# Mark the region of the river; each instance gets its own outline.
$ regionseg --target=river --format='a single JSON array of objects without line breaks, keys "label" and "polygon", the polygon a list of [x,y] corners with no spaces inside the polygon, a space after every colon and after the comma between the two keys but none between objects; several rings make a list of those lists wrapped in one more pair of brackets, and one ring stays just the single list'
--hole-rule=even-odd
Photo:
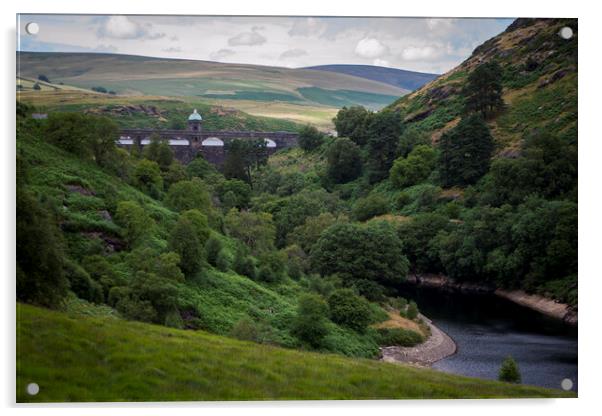
[{"label": "river", "polygon": [[458,348],[457,353],[434,364],[433,368],[452,373],[489,379],[496,379],[501,363],[505,357],[512,356],[518,363],[524,384],[528,384],[561,389],[561,382],[565,379],[570,379],[573,384],[572,390],[577,391],[577,329],[568,325],[491,294],[480,295],[443,292],[435,289],[417,288],[403,288],[401,295],[415,300],[421,311],[456,342]]}]

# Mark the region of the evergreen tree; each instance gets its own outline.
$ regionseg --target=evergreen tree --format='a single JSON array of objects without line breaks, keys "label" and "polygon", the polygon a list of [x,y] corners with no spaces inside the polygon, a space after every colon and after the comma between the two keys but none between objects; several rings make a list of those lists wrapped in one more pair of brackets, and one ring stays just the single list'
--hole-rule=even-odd
[{"label": "evergreen tree", "polygon": [[498,375],[498,380],[502,381],[519,384],[521,381],[521,376],[519,368],[517,363],[512,357],[508,356],[503,362]]},{"label": "evergreen tree", "polygon": [[439,168],[443,185],[447,187],[456,185],[463,186],[474,184],[488,171],[493,150],[493,139],[487,126],[480,115],[474,114],[461,120],[455,128],[443,134],[440,141],[440,151]]},{"label": "evergreen tree", "polygon": [[504,104],[502,97],[502,70],[499,64],[495,62],[488,62],[480,65],[469,74],[467,83],[463,91],[466,102],[466,111],[469,113],[475,112],[480,114],[483,118],[487,119],[494,115],[498,111],[503,108]]}]

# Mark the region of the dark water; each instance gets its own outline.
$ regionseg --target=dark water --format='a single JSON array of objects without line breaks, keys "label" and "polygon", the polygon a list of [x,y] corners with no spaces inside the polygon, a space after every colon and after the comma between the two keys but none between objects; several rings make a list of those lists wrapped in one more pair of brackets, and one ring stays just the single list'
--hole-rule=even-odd
[{"label": "dark water", "polygon": [[458,347],[457,353],[434,364],[434,368],[447,372],[489,379],[497,379],[499,368],[504,358],[510,355],[517,361],[521,372],[523,383],[560,389],[562,380],[567,378],[573,381],[573,390],[577,391],[577,332],[575,328],[493,295],[470,295],[454,293],[446,293],[431,289],[406,288],[402,290],[402,295],[415,299],[421,311],[440,328],[453,338]]}]

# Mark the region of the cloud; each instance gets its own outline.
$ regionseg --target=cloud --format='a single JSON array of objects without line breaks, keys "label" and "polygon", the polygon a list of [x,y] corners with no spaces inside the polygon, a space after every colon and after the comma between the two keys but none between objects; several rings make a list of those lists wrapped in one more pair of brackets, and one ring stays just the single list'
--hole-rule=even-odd
[{"label": "cloud", "polygon": [[431,45],[427,45],[425,46],[411,46],[407,47],[402,50],[401,55],[402,59],[410,61],[423,60],[430,60],[438,58],[441,54],[441,49]]},{"label": "cloud", "polygon": [[390,67],[390,63],[389,61],[377,58],[378,59],[374,59],[373,64],[373,65],[377,66],[386,67]]},{"label": "cloud", "polygon": [[149,23],[145,25],[133,21],[126,16],[116,15],[106,18],[97,31],[97,35],[101,38],[128,39],[159,39],[165,37],[165,33],[152,33],[152,24]]},{"label": "cloud", "polygon": [[359,56],[365,58],[376,58],[381,56],[388,52],[388,47],[375,38],[364,38],[358,42],[355,49],[355,53]]},{"label": "cloud", "polygon": [[290,49],[283,52],[280,56],[281,59],[295,58],[298,57],[303,56],[308,54],[307,51],[302,49],[297,48],[295,49]]},{"label": "cloud", "polygon": [[312,17],[301,19],[295,19],[295,20],[291,28],[287,33],[291,36],[301,36],[305,37],[312,36],[318,36],[322,34],[326,28],[326,24],[322,20]]},{"label": "cloud", "polygon": [[118,51],[118,48],[113,45],[106,45],[103,44],[99,45],[95,48],[92,50],[95,52],[114,53]]},{"label": "cloud", "polygon": [[233,37],[228,40],[228,45],[233,46],[247,46],[260,45],[266,42],[266,38],[258,32],[261,28],[259,27],[253,27],[251,32],[246,32],[240,33]]},{"label": "cloud", "polygon": [[179,47],[170,47],[162,49],[163,52],[172,53],[178,53],[182,52],[182,49]]},{"label": "cloud", "polygon": [[223,48],[210,54],[210,59],[215,60],[220,60],[226,58],[235,54],[235,51],[234,51],[230,49],[225,49]]}]

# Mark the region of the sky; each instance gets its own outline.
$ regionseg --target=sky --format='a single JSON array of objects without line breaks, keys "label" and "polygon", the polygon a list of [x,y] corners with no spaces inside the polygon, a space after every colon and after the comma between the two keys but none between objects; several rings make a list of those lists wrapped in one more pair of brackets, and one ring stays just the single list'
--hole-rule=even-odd
[{"label": "sky", "polygon": [[[188,16],[78,15],[20,15],[17,49],[22,51],[99,52],[214,61],[288,67],[292,68],[328,64],[368,64],[431,73],[443,73],[464,61],[479,44],[504,30],[514,19],[497,19],[358,17],[284,17]],[[39,32],[32,36],[24,28],[30,22],[38,23]]]}]

